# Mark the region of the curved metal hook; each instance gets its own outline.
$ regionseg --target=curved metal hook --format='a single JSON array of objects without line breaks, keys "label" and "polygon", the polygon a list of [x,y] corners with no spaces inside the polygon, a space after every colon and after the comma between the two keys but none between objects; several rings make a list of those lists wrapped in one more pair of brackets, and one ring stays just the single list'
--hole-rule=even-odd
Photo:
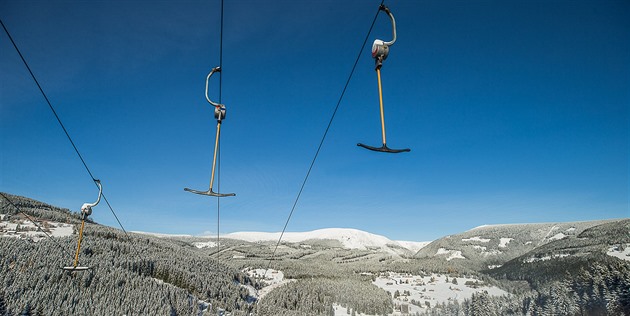
[{"label": "curved metal hook", "polygon": [[380,69],[384,60],[388,57],[389,51],[389,47],[395,43],[397,37],[396,34],[396,28],[395,19],[393,15],[389,9],[384,5],[379,6],[379,10],[386,12],[390,18],[392,23],[393,33],[393,39],[388,42],[382,41],[384,40],[378,39],[374,40],[372,47],[372,56],[375,60],[377,70]]},{"label": "curved metal hook", "polygon": [[208,75],[206,80],[206,84],[205,95],[208,102],[215,107],[219,108],[224,106],[221,104],[211,101],[208,95],[208,83],[211,76],[216,72],[221,72],[221,68],[219,67],[214,67]]},{"label": "curved metal hook", "polygon": [[397,36],[396,35],[396,26],[395,19],[393,15],[387,6],[383,5],[382,4],[379,8],[379,10],[386,12],[390,18],[392,23],[393,33],[393,38],[392,40],[388,42],[384,42],[383,44],[389,46],[393,45],[396,40]]},{"label": "curved metal hook", "polygon": [[96,179],[95,178],[95,182],[99,188],[99,192],[97,200],[93,203],[85,203],[81,208],[81,212],[86,215],[91,215],[92,211],[92,207],[98,205],[101,199],[102,193],[102,186],[100,180]]}]

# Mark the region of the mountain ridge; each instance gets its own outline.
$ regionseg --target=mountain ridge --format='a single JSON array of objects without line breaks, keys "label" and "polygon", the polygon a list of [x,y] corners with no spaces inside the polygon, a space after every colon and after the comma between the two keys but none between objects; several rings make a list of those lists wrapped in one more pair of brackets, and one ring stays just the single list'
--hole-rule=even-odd
[{"label": "mountain ridge", "polygon": [[[392,245],[404,248],[414,252],[429,244],[431,242],[400,241],[392,240],[384,236],[352,228],[325,228],[302,232],[285,232],[282,239],[283,242],[296,243],[305,242],[309,240],[334,240],[338,241],[347,249],[353,249],[366,250],[370,248],[377,248],[386,249]],[[281,233],[277,232],[272,233],[262,232],[235,232],[223,235],[220,237],[233,239],[244,240],[250,242],[275,241],[279,239]]]}]

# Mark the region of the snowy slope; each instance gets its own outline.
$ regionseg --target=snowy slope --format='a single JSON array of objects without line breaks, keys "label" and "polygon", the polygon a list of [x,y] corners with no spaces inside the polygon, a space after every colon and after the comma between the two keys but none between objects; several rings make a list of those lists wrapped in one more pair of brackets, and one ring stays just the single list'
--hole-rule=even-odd
[{"label": "snowy slope", "polygon": [[136,231],[130,231],[130,232],[138,234],[147,235],[156,237],[161,238],[172,238],[183,237],[187,237],[191,238],[195,236],[187,234],[174,234],[156,233],[152,232]]},{"label": "snowy slope", "polygon": [[[303,242],[309,240],[338,240],[346,249],[353,249],[366,250],[370,248],[377,248],[387,250],[397,247],[404,248],[413,252],[417,251],[428,244],[429,242],[394,241],[382,236],[355,229],[343,228],[328,228],[305,232],[285,232],[282,239],[284,242],[297,243]],[[253,232],[236,232],[222,236],[225,238],[230,238],[252,242],[269,241],[277,241],[281,233]]]},{"label": "snowy slope", "polygon": [[419,242],[411,241],[394,241],[403,247],[410,250],[415,253],[426,246],[432,242],[430,241]]},{"label": "snowy slope", "polygon": [[[1,214],[0,227],[0,237],[7,237],[29,239],[36,242],[46,238],[46,234],[55,237],[64,237],[73,235],[74,225],[70,224],[44,220],[37,221],[37,225],[30,221],[20,216],[16,216],[11,220],[7,220],[6,214]],[[44,231],[40,231],[40,227],[44,227]]]}]

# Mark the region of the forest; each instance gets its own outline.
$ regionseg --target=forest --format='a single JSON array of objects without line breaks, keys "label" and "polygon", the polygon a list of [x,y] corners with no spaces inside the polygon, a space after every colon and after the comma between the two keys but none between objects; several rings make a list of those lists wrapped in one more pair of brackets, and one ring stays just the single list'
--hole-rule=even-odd
[{"label": "forest", "polygon": [[[60,268],[72,263],[80,218],[78,214],[27,198],[5,194],[11,201],[0,200],[0,213],[6,218],[25,220],[25,214],[44,228],[50,221],[75,225],[75,232],[69,236],[34,239],[3,236],[0,240],[0,315],[335,315],[336,307],[341,307],[350,315],[392,315],[395,309],[394,294],[372,284],[378,274],[389,272],[418,275],[442,274],[452,279],[473,276],[481,283],[498,287],[506,291],[507,295],[493,296],[481,290],[464,299],[429,305],[414,301],[408,302],[422,307],[409,315],[630,315],[630,261],[607,255],[609,249],[622,249],[630,245],[630,219],[563,224],[510,227],[486,227],[438,239],[414,256],[402,256],[373,249],[361,250],[344,248],[332,241],[320,240],[298,244],[282,243],[273,261],[269,259],[274,249],[273,243],[256,243],[224,239],[219,254],[214,247],[198,248],[194,243],[211,241],[206,237],[161,237],[126,232],[92,222],[86,223],[79,262],[91,269],[81,272],[67,272]],[[267,285],[266,280],[253,278],[244,273],[249,268],[269,268],[282,271],[290,281],[259,298],[256,291]],[[431,255],[441,248],[461,251],[467,259],[448,261],[445,256]],[[547,238],[555,230],[567,232],[563,238]],[[480,251],[488,253],[501,251],[500,256],[480,255]],[[545,241],[532,244],[538,237]]]},{"label": "forest", "polygon": [[[76,236],[46,239],[36,242],[27,239],[11,238],[0,238],[0,280],[2,287],[0,294],[0,315],[195,315],[209,308],[213,310],[223,309],[234,315],[246,315],[251,308],[248,299],[249,292],[239,284],[256,286],[245,274],[195,250],[192,246],[171,240],[124,232],[90,222],[85,228],[80,260],[81,265],[90,266],[91,270],[80,272],[67,272],[60,269],[72,262],[76,245]],[[7,194],[21,211],[43,222],[50,220],[78,223],[78,217],[67,211]],[[1,214],[18,214],[6,201],[1,201]]]}]

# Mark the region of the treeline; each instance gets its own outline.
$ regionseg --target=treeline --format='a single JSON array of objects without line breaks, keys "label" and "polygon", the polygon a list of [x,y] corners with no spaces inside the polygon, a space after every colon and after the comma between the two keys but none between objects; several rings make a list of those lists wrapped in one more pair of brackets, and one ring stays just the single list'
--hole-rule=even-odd
[{"label": "treeline", "polygon": [[[248,315],[252,308],[248,290],[241,285],[259,286],[242,273],[191,247],[182,247],[181,243],[149,236],[124,233],[115,229],[94,224],[86,224],[79,260],[80,266],[87,266],[92,269],[81,272],[66,272],[61,267],[72,265],[77,236],[46,238],[38,242],[16,238],[0,238],[0,315],[197,315],[206,309],[215,314],[218,309],[229,311],[233,315]],[[56,217],[66,217],[65,211],[59,214],[57,209],[37,209],[38,205],[30,204],[26,201],[19,201],[21,206],[28,210],[29,215],[40,214],[45,218],[64,222]],[[1,208],[2,213],[7,213],[9,207],[5,203]]]},{"label": "treeline", "polygon": [[370,283],[349,279],[331,279],[317,278],[319,279],[301,280],[289,283],[271,292],[257,305],[256,314],[261,315],[334,315],[333,302],[357,313],[362,313],[372,315],[387,315],[392,312],[393,308],[390,294]]},{"label": "treeline", "polygon": [[[23,197],[9,194],[7,193],[2,193],[11,200],[12,205],[4,198],[0,197],[0,213],[11,215],[24,216],[19,212],[21,211],[32,217],[41,220],[46,220],[65,223],[80,223],[81,217],[79,213],[73,213],[68,209],[55,207],[48,204]],[[12,206],[18,206],[19,210]],[[89,218],[87,222],[92,222]]]},{"label": "treeline", "polygon": [[452,302],[435,306],[420,315],[486,316],[503,315],[526,315],[537,316],[552,315],[581,316],[593,315],[630,316],[630,264],[615,259],[613,264],[604,264],[596,262],[575,274],[564,274],[564,281],[551,281],[528,292],[516,295],[494,297],[482,292],[473,295],[471,299],[460,302]]}]

